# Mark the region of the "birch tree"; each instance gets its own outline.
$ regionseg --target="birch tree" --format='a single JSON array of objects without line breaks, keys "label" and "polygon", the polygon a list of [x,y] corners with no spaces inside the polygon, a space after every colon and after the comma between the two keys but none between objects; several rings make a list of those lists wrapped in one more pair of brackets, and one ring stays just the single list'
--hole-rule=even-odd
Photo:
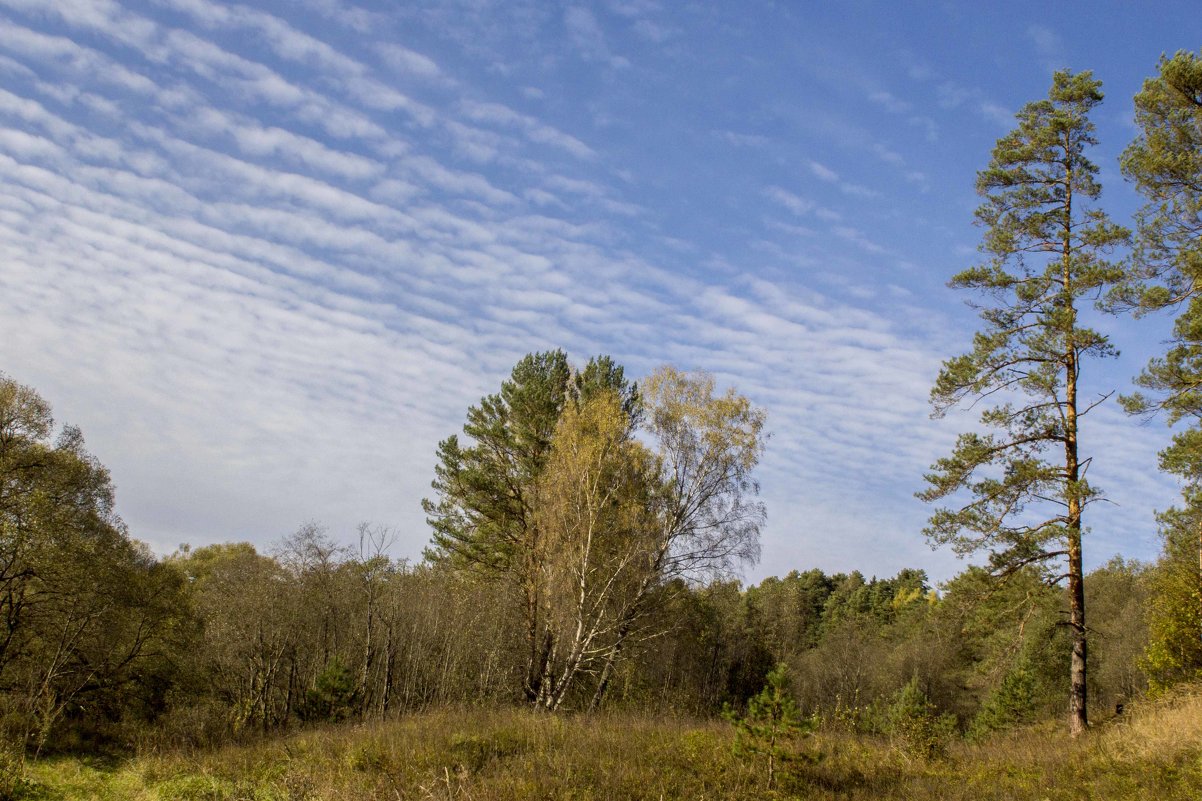
[{"label": "birch tree", "polygon": [[759,532],[766,516],[763,504],[757,499],[759,486],[753,475],[766,445],[765,412],[732,388],[718,394],[713,376],[702,372],[686,372],[664,365],[641,383],[644,419],[642,430],[656,459],[656,492],[647,496],[653,503],[654,524],[647,553],[648,563],[616,627],[616,638],[607,653],[590,706],[594,710],[604,698],[615,665],[631,638],[656,634],[642,625],[656,608],[670,599],[671,587],[681,587],[700,580],[727,576],[735,569],[759,558]]},{"label": "birch tree", "polygon": [[453,437],[441,443],[434,487],[439,496],[424,504],[434,531],[433,560],[464,572],[513,583],[523,611],[528,656],[523,691],[528,701],[550,709],[560,707],[583,675],[591,678],[591,709],[601,703],[618,660],[632,640],[648,634],[643,624],[672,582],[721,575],[758,554],[758,535],[764,512],[752,474],[763,450],[764,413],[733,390],[716,394],[713,377],[661,368],[640,387],[628,382],[621,367],[601,356],[577,373],[559,351],[525,357],[498,394],[469,409],[466,446]]},{"label": "birch tree", "polygon": [[601,393],[578,405],[568,405],[561,416],[543,479],[536,512],[543,534],[542,572],[539,587],[550,646],[537,703],[551,710],[561,706],[581,674],[595,674],[618,637],[618,630],[651,565],[654,546],[653,495],[657,490],[654,461],[648,449],[631,437],[630,421],[615,393]]},{"label": "birch tree", "polygon": [[637,419],[638,388],[626,380],[623,369],[606,356],[595,357],[579,372],[573,370],[562,350],[529,354],[517,363],[498,393],[484,397],[478,405],[469,408],[462,441],[454,435],[439,443],[433,488],[437,496],[422,502],[434,534],[429,555],[433,560],[489,580],[510,581],[516,592],[525,623],[527,660],[523,692],[528,700],[535,703],[542,695],[541,683],[553,643],[548,639],[541,585],[545,548],[536,514],[539,485],[560,416],[569,398],[584,400],[601,391],[615,391],[629,420]]}]

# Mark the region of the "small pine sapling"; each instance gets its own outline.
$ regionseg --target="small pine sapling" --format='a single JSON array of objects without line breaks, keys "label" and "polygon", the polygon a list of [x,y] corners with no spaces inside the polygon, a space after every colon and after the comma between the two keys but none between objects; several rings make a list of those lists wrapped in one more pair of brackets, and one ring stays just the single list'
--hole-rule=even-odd
[{"label": "small pine sapling", "polygon": [[770,790],[774,788],[778,771],[784,763],[797,758],[793,743],[797,737],[809,734],[813,728],[812,721],[802,715],[788,688],[789,681],[787,665],[780,663],[767,676],[765,685],[758,694],[749,699],[746,712],[740,715],[728,708],[724,714],[736,727],[735,755],[765,758],[767,771],[766,787]]}]

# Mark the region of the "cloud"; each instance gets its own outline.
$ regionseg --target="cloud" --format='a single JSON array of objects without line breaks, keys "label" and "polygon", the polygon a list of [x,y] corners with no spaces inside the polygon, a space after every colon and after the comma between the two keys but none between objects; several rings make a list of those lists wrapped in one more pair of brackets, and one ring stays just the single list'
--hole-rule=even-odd
[{"label": "cloud", "polygon": [[955,109],[975,94],[974,91],[953,81],[944,81],[937,87],[936,94],[939,105],[946,109]]},{"label": "cloud", "polygon": [[521,114],[506,106],[496,103],[482,103],[474,101],[467,101],[460,104],[466,117],[476,122],[483,122],[495,125],[519,128],[533,142],[552,145],[580,158],[591,158],[596,155],[593,149],[578,139],[526,115]]},{"label": "cloud", "polygon": [[375,44],[375,49],[384,61],[395,69],[410,75],[426,79],[435,79],[443,77],[443,73],[435,61],[426,56],[395,43],[388,42]]},{"label": "cloud", "polygon": [[1061,37],[1048,27],[1037,24],[1031,24],[1026,31],[1026,36],[1045,65],[1049,72],[1063,67],[1066,60],[1065,51],[1065,46]]},{"label": "cloud", "polygon": [[997,104],[991,102],[983,101],[976,107],[982,117],[1008,129],[1013,127],[1015,123],[1015,116],[1013,112]]},{"label": "cloud", "polygon": [[604,33],[594,14],[587,8],[580,6],[571,6],[565,10],[563,20],[566,31],[578,54],[586,60],[606,62],[611,67],[624,68],[629,66],[629,61],[621,56],[616,56],[611,53]]},{"label": "cloud", "polygon": [[815,210],[816,206],[813,202],[800,197],[779,187],[771,186],[764,189],[763,193],[766,197],[799,216],[807,214]]},{"label": "cloud", "polygon": [[850,226],[836,226],[833,230],[838,237],[853,244],[867,252],[874,255],[881,255],[887,252],[885,248],[869,240],[864,233]]},{"label": "cloud", "polygon": [[715,137],[737,147],[745,147],[760,148],[769,144],[770,138],[761,135],[742,133],[734,131],[724,130],[716,130],[712,132]]},{"label": "cloud", "polygon": [[874,104],[879,106],[890,113],[899,114],[907,112],[912,108],[911,104],[898,98],[886,91],[880,90],[869,93],[868,100]]},{"label": "cloud", "polygon": [[[310,517],[348,534],[362,518],[398,526],[398,555],[417,556],[429,536],[418,501],[428,494],[436,443],[461,428],[467,406],[495,388],[517,359],[535,348],[565,347],[577,359],[609,352],[638,376],[664,361],[711,370],[768,410],[773,437],[761,475],[771,514],[761,575],[785,564],[894,573],[900,563],[931,565],[916,533],[928,511],[911,497],[917,475],[949,447],[957,427],[927,421],[926,393],[943,357],[960,346],[952,313],[927,304],[897,243],[871,189],[848,182],[859,164],[887,164],[902,178],[926,180],[888,143],[830,110],[708,122],[704,142],[747,170],[723,191],[722,220],[679,223],[702,203],[633,157],[624,136],[595,140],[577,125],[631,88],[606,86],[605,101],[564,100],[556,71],[565,66],[560,42],[506,63],[512,79],[484,72],[495,47],[473,49],[462,33],[429,34],[450,12],[444,4],[371,13],[337,0],[302,0],[319,16],[196,0],[165,0],[137,13],[114,3],[9,3],[13,19],[0,22],[0,253],[0,332],[7,372],[43,391],[62,419],[80,424],[119,485],[119,508],[135,532],[163,552],[180,543],[248,539],[264,545]],[[654,33],[640,21],[661,22],[654,4],[623,3],[598,10],[505,6],[519,41],[531,31],[562,30],[595,75],[625,63],[611,48]],[[1095,524],[1101,542],[1135,518],[1162,485],[1146,476],[1148,449],[1129,443],[1119,462],[1095,468],[1129,512]],[[849,159],[809,163],[813,140],[788,151],[794,133],[840,147]],[[1124,442],[1124,420],[1101,417],[1096,443]],[[482,39],[491,36],[479,6],[454,6]],[[874,101],[901,124],[913,114],[893,95]],[[809,185],[790,189],[780,165],[800,168]]]},{"label": "cloud", "polygon": [[808,165],[811,173],[823,181],[828,182],[836,183],[840,180],[837,173],[824,165],[815,161],[810,161]]},{"label": "cloud", "polygon": [[[878,197],[880,193],[875,190],[853,183],[842,180],[838,173],[823,164],[811,160],[808,164],[810,172],[822,181],[836,185],[843,194],[858,198]],[[893,159],[881,157],[882,159],[893,163]],[[898,159],[901,157],[894,154],[890,154]],[[880,148],[879,144],[873,149]]]}]

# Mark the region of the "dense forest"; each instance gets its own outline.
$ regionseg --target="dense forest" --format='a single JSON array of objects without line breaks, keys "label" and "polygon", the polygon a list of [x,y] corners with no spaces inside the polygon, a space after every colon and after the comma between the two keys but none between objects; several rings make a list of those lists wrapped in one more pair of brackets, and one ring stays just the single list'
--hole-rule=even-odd
[{"label": "dense forest", "polygon": [[[468,409],[463,432],[441,442],[426,512],[433,534],[422,561],[392,558],[393,530],[365,523],[353,537],[309,522],[264,552],[247,543],[218,544],[153,555],[117,517],[112,480],[73,427],[56,428],[48,401],[14,378],[0,376],[0,713],[6,793],[15,794],[27,759],[62,753],[121,753],[203,750],[328,723],[382,721],[443,708],[533,708],[543,712],[659,714],[731,720],[746,752],[767,756],[769,788],[782,741],[809,730],[889,738],[916,759],[936,758],[953,741],[973,742],[1052,719],[1068,736],[1117,717],[1132,703],[1202,678],[1202,439],[1199,379],[1202,375],[1202,59],[1185,52],[1164,60],[1135,101],[1140,134],[1124,153],[1122,171],[1148,199],[1131,232],[1108,219],[1100,205],[1089,113],[1103,98],[1090,73],[1057,73],[1048,98],[1026,106],[977,179],[985,262],[952,278],[980,306],[983,325],[966,354],[947,359],[931,393],[935,412],[973,405],[982,417],[932,469],[920,496],[935,504],[926,536],[978,562],[937,588],[918,565],[887,578],[799,569],[746,587],[735,577],[756,555],[765,514],[754,473],[765,445],[765,413],[735,389],[720,389],[710,376],[665,367],[635,381],[608,355],[574,365],[562,350],[527,354],[494,393]],[[1142,391],[1122,400],[1131,413],[1161,413],[1180,429],[1161,461],[1184,485],[1181,505],[1162,514],[1163,553],[1152,565],[1117,559],[1086,573],[1088,506],[1105,496],[1085,478],[1092,454],[1078,453],[1078,436],[1097,400],[1077,397],[1080,378],[1114,347],[1081,316],[1091,305],[1120,314],[1176,309],[1174,338],[1136,380]]]}]

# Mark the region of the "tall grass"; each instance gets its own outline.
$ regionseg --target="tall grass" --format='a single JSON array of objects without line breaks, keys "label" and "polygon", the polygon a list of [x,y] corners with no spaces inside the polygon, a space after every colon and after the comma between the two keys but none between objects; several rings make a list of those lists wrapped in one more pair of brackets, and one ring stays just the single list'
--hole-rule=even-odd
[{"label": "tall grass", "polygon": [[1069,741],[1059,725],[1043,724],[975,743],[955,742],[944,758],[924,762],[884,739],[826,731],[797,742],[803,757],[789,762],[778,790],[766,791],[764,765],[734,753],[732,728],[726,722],[616,714],[590,717],[560,717],[513,709],[432,711],[387,723],[327,727],[251,744],[201,752],[148,755],[110,764],[60,758],[35,764],[19,795],[28,798],[139,801],[363,801],[379,799],[424,799],[482,801],[529,799],[712,799],[716,801],[773,798],[836,799],[1116,799],[1202,799],[1202,687],[1138,709],[1076,741]]}]

